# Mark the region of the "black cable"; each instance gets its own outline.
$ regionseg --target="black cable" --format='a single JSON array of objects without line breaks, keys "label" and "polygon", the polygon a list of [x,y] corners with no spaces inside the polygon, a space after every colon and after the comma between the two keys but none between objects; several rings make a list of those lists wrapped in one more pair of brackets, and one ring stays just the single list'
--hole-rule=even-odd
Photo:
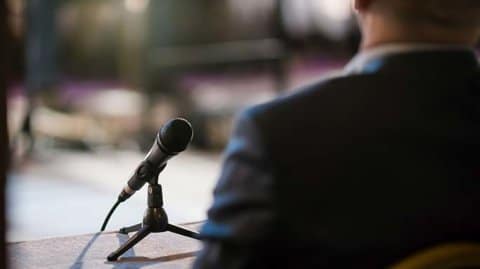
[{"label": "black cable", "polygon": [[118,200],[116,202],[110,210],[104,221],[100,231],[103,232],[105,229],[110,218],[115,210],[121,202],[122,201]]}]

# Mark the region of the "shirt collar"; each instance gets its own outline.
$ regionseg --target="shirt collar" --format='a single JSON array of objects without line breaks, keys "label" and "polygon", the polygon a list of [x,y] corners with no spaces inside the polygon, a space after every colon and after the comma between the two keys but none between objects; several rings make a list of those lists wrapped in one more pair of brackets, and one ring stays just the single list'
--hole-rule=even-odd
[{"label": "shirt collar", "polygon": [[415,52],[428,51],[450,51],[454,50],[465,51],[472,51],[471,47],[459,45],[450,45],[428,44],[417,43],[407,44],[397,43],[399,44],[392,44],[384,45],[363,51],[358,54],[345,66],[344,70],[344,74],[356,74],[361,73],[366,71],[368,65],[376,60],[389,56],[393,54],[399,54]]}]

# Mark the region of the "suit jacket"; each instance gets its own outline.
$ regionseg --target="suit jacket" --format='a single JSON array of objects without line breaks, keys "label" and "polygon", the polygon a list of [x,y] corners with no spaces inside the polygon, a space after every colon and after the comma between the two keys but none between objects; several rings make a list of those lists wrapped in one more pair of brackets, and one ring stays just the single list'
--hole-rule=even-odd
[{"label": "suit jacket", "polygon": [[369,61],[358,73],[326,79],[305,87],[296,93],[246,110],[239,116],[230,142],[227,148],[222,172],[214,193],[214,202],[208,213],[208,220],[201,231],[205,244],[193,268],[369,268],[382,267],[400,260],[414,251],[444,242],[480,240],[480,85],[479,66],[473,51],[429,51],[394,54]]}]

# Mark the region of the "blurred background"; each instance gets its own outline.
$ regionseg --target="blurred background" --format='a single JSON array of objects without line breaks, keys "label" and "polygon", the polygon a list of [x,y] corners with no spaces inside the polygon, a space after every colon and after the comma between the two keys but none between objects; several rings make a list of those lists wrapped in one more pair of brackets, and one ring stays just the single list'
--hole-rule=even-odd
[{"label": "blurred background", "polygon": [[[267,101],[338,70],[355,54],[360,38],[348,0],[31,0],[8,0],[9,26],[14,34],[14,75],[10,79],[8,95],[8,122],[12,165],[8,180],[8,242],[97,232],[105,215],[122,187],[151,145],[160,126],[172,117],[183,117],[191,121],[195,132],[193,143],[188,150],[172,160],[160,178],[164,191],[165,207],[173,223],[184,223],[204,220],[222,162],[222,150],[228,140],[235,114],[245,107]],[[109,224],[111,230],[140,222],[147,201],[144,189],[118,209]]]}]

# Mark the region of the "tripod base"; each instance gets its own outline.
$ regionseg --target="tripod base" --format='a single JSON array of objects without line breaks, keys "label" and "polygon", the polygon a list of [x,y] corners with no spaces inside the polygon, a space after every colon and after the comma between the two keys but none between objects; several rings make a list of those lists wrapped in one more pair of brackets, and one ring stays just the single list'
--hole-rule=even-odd
[{"label": "tripod base", "polygon": [[[151,233],[157,233],[153,232],[149,226],[142,226],[142,224],[138,224],[133,226],[127,227],[120,229],[119,233],[126,234],[137,231],[138,232],[134,235],[126,242],[116,250],[110,254],[107,258],[108,261],[115,261],[124,253],[134,246],[144,238]],[[166,232],[167,231],[188,237],[195,239],[200,239],[198,233],[182,227],[175,225],[171,224],[167,224]]]},{"label": "tripod base", "polygon": [[[167,224],[167,228],[166,231],[186,236],[191,238],[198,239],[199,239],[199,234],[196,232],[177,225],[171,224]],[[128,233],[140,231],[142,227],[142,224],[137,224],[132,226],[121,228],[118,233],[124,234],[128,234]]]},{"label": "tripod base", "polygon": [[181,235],[195,239],[199,239],[199,233],[168,223],[168,217],[162,206],[163,206],[161,186],[155,183],[154,184],[150,184],[148,192],[148,207],[145,213],[142,223],[120,229],[118,233],[127,234],[131,232],[137,232],[130,239],[113,252],[107,257],[107,261],[115,261],[123,254],[151,233],[167,232],[167,231]]}]

